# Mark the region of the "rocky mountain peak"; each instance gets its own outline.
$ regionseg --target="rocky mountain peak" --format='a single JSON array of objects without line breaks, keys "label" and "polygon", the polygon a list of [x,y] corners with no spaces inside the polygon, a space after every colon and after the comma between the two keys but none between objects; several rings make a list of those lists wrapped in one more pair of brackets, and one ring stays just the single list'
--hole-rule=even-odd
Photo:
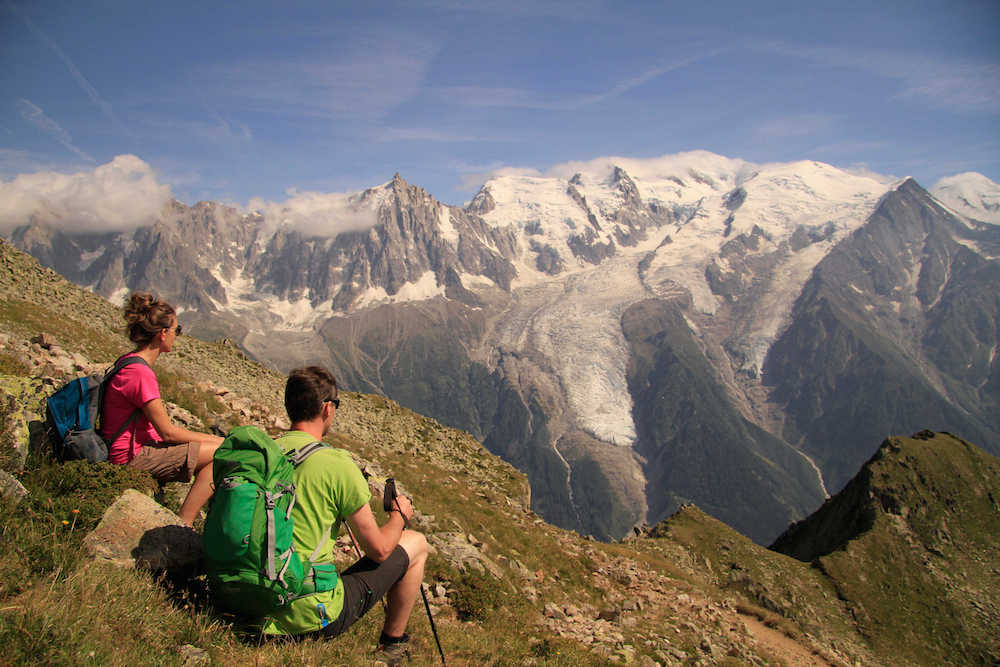
[{"label": "rocky mountain peak", "polygon": [[466,207],[466,211],[479,215],[484,215],[493,211],[496,207],[496,203],[488,186],[483,186],[469,203]]},{"label": "rocky mountain peak", "polygon": [[632,179],[622,167],[615,166],[613,172],[611,182],[621,196],[624,206],[635,208],[642,205],[642,200],[638,188]]}]

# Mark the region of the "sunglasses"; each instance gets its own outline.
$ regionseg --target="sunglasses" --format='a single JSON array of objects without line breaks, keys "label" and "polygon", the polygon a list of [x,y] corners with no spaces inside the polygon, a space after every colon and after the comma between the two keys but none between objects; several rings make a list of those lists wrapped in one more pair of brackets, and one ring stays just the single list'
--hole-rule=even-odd
[{"label": "sunglasses", "polygon": [[[177,337],[182,335],[182,326],[179,322],[173,331]],[[162,330],[168,332],[172,330],[168,327],[164,329]]]},{"label": "sunglasses", "polygon": [[338,398],[329,398],[324,400],[324,402],[328,402],[333,404],[335,408],[335,409],[339,409],[340,405],[340,399]]}]

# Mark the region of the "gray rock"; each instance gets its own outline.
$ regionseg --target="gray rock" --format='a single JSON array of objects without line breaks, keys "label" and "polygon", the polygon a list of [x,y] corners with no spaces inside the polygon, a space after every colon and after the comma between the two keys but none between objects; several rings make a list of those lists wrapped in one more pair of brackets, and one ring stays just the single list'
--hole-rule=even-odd
[{"label": "gray rock", "polygon": [[622,603],[622,607],[623,611],[633,612],[641,610],[642,606],[640,601],[637,599],[630,599]]},{"label": "gray rock", "polygon": [[543,612],[546,617],[561,620],[565,620],[566,616],[560,607],[552,603],[547,603],[544,608]]},{"label": "gray rock", "polygon": [[27,490],[12,474],[0,469],[0,496],[8,499],[12,499],[18,502],[29,494]]},{"label": "gray rock", "polygon": [[36,344],[41,348],[46,350],[51,349],[55,342],[51,334],[44,332],[37,335],[31,339],[31,343]]},{"label": "gray rock", "polygon": [[620,617],[620,613],[617,609],[613,609],[609,608],[600,611],[598,615],[598,619],[604,620],[610,622],[616,622]]},{"label": "gray rock", "polygon": [[178,654],[182,660],[182,664],[186,667],[192,667],[196,665],[210,664],[211,660],[208,652],[203,649],[198,648],[190,644],[186,644],[178,648]]},{"label": "gray rock", "polygon": [[96,558],[127,567],[141,567],[153,570],[180,568],[198,562],[202,553],[201,537],[171,512],[140,492],[128,488],[106,511],[97,528],[84,538],[83,543],[86,550]]}]

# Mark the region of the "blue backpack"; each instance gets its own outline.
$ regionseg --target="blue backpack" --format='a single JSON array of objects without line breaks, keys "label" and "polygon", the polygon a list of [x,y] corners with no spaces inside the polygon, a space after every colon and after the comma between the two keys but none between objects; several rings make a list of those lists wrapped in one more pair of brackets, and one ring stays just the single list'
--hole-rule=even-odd
[{"label": "blue backpack", "polygon": [[[130,356],[118,360],[112,368],[105,373],[82,377],[72,380],[47,399],[46,410],[50,421],[58,434],[56,452],[60,460],[84,459],[93,463],[108,460],[108,442],[98,433],[98,421],[103,408],[104,395],[106,387],[116,373],[126,366],[136,363],[149,364],[139,356]],[[142,410],[136,409],[109,441],[114,442]]]}]

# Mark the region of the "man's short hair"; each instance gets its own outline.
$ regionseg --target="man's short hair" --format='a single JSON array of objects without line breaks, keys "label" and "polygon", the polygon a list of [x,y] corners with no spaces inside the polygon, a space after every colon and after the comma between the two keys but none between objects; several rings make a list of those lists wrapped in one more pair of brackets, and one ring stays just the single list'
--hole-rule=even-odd
[{"label": "man's short hair", "polygon": [[324,402],[338,398],[338,390],[335,377],[327,369],[317,366],[309,366],[291,371],[286,383],[284,402],[287,414],[292,423],[314,420],[321,413]]}]

